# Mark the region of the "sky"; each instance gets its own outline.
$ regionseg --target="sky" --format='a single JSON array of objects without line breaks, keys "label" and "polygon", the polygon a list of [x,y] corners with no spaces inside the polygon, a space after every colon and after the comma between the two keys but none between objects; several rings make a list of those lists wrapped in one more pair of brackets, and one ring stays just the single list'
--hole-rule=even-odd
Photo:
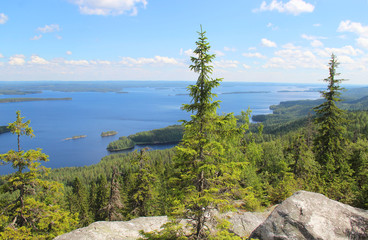
[{"label": "sky", "polygon": [[217,54],[213,62],[213,78],[222,78],[227,81],[304,83],[320,83],[329,76],[328,65],[332,53],[336,55],[340,65],[338,69],[342,78],[347,79],[349,84],[368,84],[368,0],[171,0],[0,0],[0,81],[24,81],[47,80],[78,81],[97,80],[196,80],[197,75],[189,70],[190,61],[201,24],[211,46],[211,53]]}]

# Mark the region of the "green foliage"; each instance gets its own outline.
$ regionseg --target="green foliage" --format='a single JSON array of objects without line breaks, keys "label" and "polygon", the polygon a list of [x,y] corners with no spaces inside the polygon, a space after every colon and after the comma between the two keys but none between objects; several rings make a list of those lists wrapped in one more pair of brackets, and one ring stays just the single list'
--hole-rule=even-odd
[{"label": "green foliage", "polygon": [[77,176],[73,182],[72,191],[72,192],[69,197],[69,206],[70,212],[74,213],[78,213],[79,219],[79,227],[83,227],[89,225],[87,224],[91,223],[91,219],[89,214],[89,210],[87,190],[85,186],[80,180]]},{"label": "green foliage", "polygon": [[108,212],[104,211],[104,207],[107,205],[109,196],[109,190],[106,175],[102,174],[98,177],[97,183],[96,194],[95,204],[94,202],[97,211],[95,213],[95,220],[99,221],[103,221],[107,220],[107,213]]},{"label": "green foliage", "polygon": [[127,137],[132,140],[137,144],[142,144],[140,145],[147,144],[156,144],[175,143],[180,142],[183,136],[183,127],[180,125],[173,125],[164,128],[141,132],[131,135]]},{"label": "green foliage", "polygon": [[135,142],[129,138],[124,136],[122,137],[120,137],[119,140],[114,141],[108,144],[107,150],[111,152],[115,151],[119,151],[129,149],[131,149],[135,147]]},{"label": "green foliage", "polygon": [[77,223],[77,217],[62,209],[60,205],[63,194],[63,186],[58,183],[41,180],[41,176],[48,173],[48,169],[41,166],[41,161],[48,161],[48,156],[41,152],[41,149],[24,151],[21,151],[20,142],[20,136],[24,135],[33,137],[33,130],[29,125],[30,121],[23,122],[23,118],[18,110],[16,121],[9,124],[9,128],[13,134],[17,134],[18,146],[18,151],[11,150],[7,153],[0,155],[2,164],[11,163],[16,172],[3,177],[2,191],[9,194],[10,197],[2,200],[0,206],[3,210],[0,214],[0,236],[4,239],[51,239],[65,232],[73,229]]},{"label": "green foliage", "polygon": [[347,119],[346,121],[345,112],[336,105],[337,102],[341,101],[340,97],[342,89],[339,84],[343,81],[335,78],[340,74],[335,72],[339,64],[334,54],[332,55],[329,65],[330,76],[324,80],[328,83],[327,90],[322,92],[325,102],[315,108],[316,114],[315,121],[318,127],[318,132],[315,141],[315,147],[316,159],[321,166],[321,176],[324,188],[324,192],[328,197],[350,203],[352,202],[352,191],[354,182],[352,178],[353,171],[351,169],[347,160],[347,156],[346,147],[348,143],[345,137]]},{"label": "green foliage", "polygon": [[120,191],[120,185],[118,179],[118,174],[119,174],[116,167],[114,167],[110,185],[110,194],[109,199],[107,204],[103,209],[102,207],[102,211],[106,212],[108,220],[111,221],[115,221],[122,220],[123,218],[121,211],[124,206],[121,200]]}]

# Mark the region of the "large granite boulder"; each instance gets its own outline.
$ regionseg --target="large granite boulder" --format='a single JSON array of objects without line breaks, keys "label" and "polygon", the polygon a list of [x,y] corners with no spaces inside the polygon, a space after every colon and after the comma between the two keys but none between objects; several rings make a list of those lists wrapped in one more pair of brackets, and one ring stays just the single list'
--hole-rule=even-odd
[{"label": "large granite boulder", "polygon": [[362,239],[368,239],[368,211],[352,207],[329,199],[321,194],[303,191],[298,191],[275,208],[266,220],[254,230],[250,237],[262,240],[272,240],[295,239],[300,240],[304,239],[311,240],[330,240],[349,239],[353,240]]},{"label": "large granite boulder", "polygon": [[161,216],[159,217],[142,217],[131,220],[126,222],[122,221],[111,222],[103,221],[93,223],[88,226],[83,228],[77,229],[69,233],[64,234],[55,238],[54,240],[123,240],[134,240],[140,237],[139,231],[142,230],[147,231],[147,232],[160,229],[162,225],[166,223],[169,219],[165,216]]}]

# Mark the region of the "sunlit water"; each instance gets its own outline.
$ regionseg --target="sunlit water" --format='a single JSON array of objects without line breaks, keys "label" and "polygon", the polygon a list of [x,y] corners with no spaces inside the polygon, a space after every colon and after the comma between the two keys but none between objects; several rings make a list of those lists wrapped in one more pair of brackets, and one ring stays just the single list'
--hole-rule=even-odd
[{"label": "sunlit water", "polygon": [[[53,168],[90,165],[99,162],[102,157],[109,154],[106,148],[110,141],[116,140],[121,136],[127,136],[135,133],[164,127],[174,124],[178,124],[178,120],[188,119],[190,114],[180,109],[182,104],[191,102],[186,89],[188,82],[139,82],[136,87],[131,81],[121,90],[128,93],[102,93],[90,92],[84,93],[80,92],[72,93],[66,92],[46,91],[42,93],[23,96],[0,96],[0,98],[13,97],[72,98],[72,101],[47,101],[12,103],[0,103],[0,125],[6,125],[10,122],[14,122],[16,116],[15,112],[19,109],[26,120],[30,119],[36,138],[21,137],[21,145],[24,150],[32,148],[42,148],[44,153],[50,156],[50,161],[43,165]],[[272,84],[266,83],[225,83],[214,91],[219,94],[217,100],[221,100],[221,107],[217,112],[240,114],[241,110],[251,109],[253,115],[271,113],[269,106],[283,101],[305,99],[315,99],[320,97],[320,92],[303,92],[307,90],[317,88],[321,85]],[[0,134],[0,153],[4,153],[11,149],[16,149],[16,137],[10,133]],[[118,135],[107,137],[100,137],[101,132],[110,130],[118,131]],[[5,174],[11,170],[9,166],[0,166],[0,174]],[[77,135],[87,135],[87,137],[75,140],[62,140]],[[161,149],[174,146],[159,145],[152,148]]]}]

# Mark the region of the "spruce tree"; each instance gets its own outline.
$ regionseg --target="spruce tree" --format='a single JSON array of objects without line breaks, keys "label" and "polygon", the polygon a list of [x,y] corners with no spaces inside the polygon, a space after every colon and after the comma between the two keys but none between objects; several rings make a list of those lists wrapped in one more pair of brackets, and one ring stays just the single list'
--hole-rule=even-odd
[{"label": "spruce tree", "polygon": [[76,177],[73,182],[72,190],[72,194],[70,197],[69,201],[71,212],[77,212],[79,215],[79,226],[82,227],[87,226],[91,221],[89,213],[87,190],[84,184],[82,184],[82,183],[78,177]]},{"label": "spruce tree", "polygon": [[96,193],[97,191],[95,202],[96,211],[95,214],[95,220],[100,221],[105,221],[107,218],[107,212],[102,209],[106,207],[106,206],[108,202],[109,194],[109,188],[105,174],[100,174],[97,181],[97,186]]},{"label": "spruce tree", "polygon": [[329,77],[323,80],[328,83],[327,90],[321,92],[325,100],[322,104],[314,108],[316,115],[315,122],[317,126],[318,130],[314,143],[315,152],[317,161],[321,166],[321,177],[323,182],[324,192],[328,197],[338,200],[349,202],[352,200],[352,188],[353,186],[352,171],[347,160],[346,145],[347,147],[347,139],[345,138],[347,121],[345,116],[345,112],[337,106],[337,103],[341,101],[341,92],[343,89],[339,84],[344,80],[336,78],[341,74],[336,72],[336,70],[339,65],[336,57],[333,53],[329,65]]},{"label": "spruce tree", "polygon": [[206,239],[210,233],[207,225],[208,221],[211,217],[212,210],[216,209],[229,207],[229,203],[232,195],[237,188],[237,186],[242,167],[246,163],[226,156],[231,150],[227,142],[233,141],[234,134],[238,134],[240,130],[236,128],[236,120],[232,114],[220,116],[216,112],[219,107],[219,102],[212,99],[217,96],[212,92],[215,87],[219,86],[222,79],[212,79],[211,76],[213,68],[210,64],[216,56],[209,53],[210,49],[210,45],[204,31],[200,30],[198,40],[196,43],[197,47],[194,52],[195,56],[190,58],[193,64],[189,68],[199,75],[196,84],[188,87],[192,100],[190,104],[184,104],[182,109],[192,113],[190,121],[182,121],[185,128],[183,140],[176,148],[177,152],[175,159],[176,169],[176,173],[172,179],[174,193],[176,198],[174,215],[184,218],[189,219],[192,225],[190,239]]},{"label": "spruce tree", "polygon": [[124,206],[122,203],[120,195],[120,186],[118,178],[118,171],[116,167],[113,167],[113,171],[110,186],[110,194],[109,199],[107,204],[103,209],[102,207],[102,211],[106,212],[107,217],[109,221],[118,221],[123,219],[123,217],[121,213],[121,211]]},{"label": "spruce tree", "polygon": [[13,197],[0,203],[0,238],[3,239],[51,239],[65,232],[73,229],[77,223],[77,218],[61,208],[63,196],[63,185],[55,182],[42,180],[41,177],[48,174],[49,170],[41,165],[41,162],[48,161],[48,156],[39,149],[36,150],[32,149],[25,151],[21,150],[20,139],[22,135],[33,137],[33,129],[29,126],[30,120],[24,122],[19,111],[16,111],[16,121],[9,124],[9,128],[13,134],[17,134],[17,139],[18,151],[11,150],[4,154],[0,154],[1,165],[10,163],[16,171],[1,178],[4,182],[2,189],[4,191]]}]

